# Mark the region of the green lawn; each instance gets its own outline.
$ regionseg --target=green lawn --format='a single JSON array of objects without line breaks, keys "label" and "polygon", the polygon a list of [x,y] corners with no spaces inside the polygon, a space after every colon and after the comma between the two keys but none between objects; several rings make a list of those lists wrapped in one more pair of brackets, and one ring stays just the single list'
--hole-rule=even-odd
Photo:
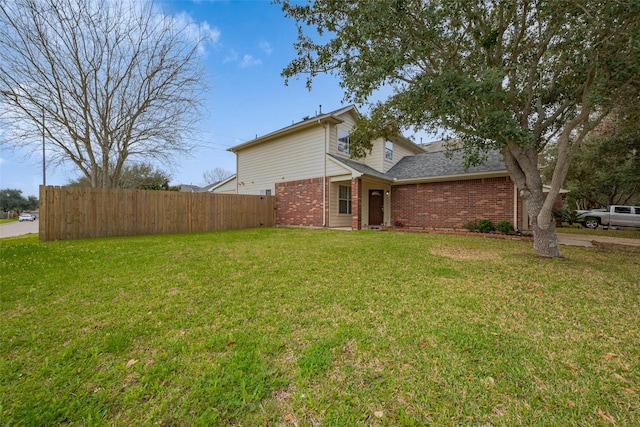
[{"label": "green lawn", "polygon": [[254,426],[443,425],[640,426],[640,256],[602,253],[593,249],[562,247],[567,261],[535,258],[530,242],[463,236],[386,232],[356,232],[296,229],[260,229],[179,235],[40,243],[35,236],[0,240],[1,272],[0,327],[0,425],[215,425]]}]

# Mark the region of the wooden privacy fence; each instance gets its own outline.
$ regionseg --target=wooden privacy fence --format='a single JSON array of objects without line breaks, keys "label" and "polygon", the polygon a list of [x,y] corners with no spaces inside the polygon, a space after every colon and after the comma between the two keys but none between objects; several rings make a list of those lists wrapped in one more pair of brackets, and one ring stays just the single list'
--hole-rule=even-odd
[{"label": "wooden privacy fence", "polygon": [[40,203],[39,234],[40,240],[45,241],[105,237],[181,233],[245,228],[270,227],[275,225],[275,196],[238,195],[207,193],[187,193],[167,191],[46,186],[40,186]]}]

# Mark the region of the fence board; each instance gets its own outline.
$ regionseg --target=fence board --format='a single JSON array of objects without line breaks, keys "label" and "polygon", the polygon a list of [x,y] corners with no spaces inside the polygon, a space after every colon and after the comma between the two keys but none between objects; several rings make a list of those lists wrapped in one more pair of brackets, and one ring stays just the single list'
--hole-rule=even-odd
[{"label": "fence board", "polygon": [[40,240],[45,241],[88,238],[196,232],[241,228],[270,227],[275,226],[275,196],[239,195],[207,193],[186,193],[163,191],[88,188],[83,187],[40,186],[40,207],[39,230]]}]

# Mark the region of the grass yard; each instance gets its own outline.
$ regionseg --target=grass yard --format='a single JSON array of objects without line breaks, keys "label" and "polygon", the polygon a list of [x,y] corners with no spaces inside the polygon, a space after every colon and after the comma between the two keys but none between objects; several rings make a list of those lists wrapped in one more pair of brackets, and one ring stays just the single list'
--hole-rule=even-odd
[{"label": "grass yard", "polygon": [[536,259],[529,242],[462,236],[385,232],[356,232],[296,229],[260,229],[181,235],[122,238],[41,243],[34,236],[0,240],[1,273],[0,328],[0,425],[71,425],[398,426],[451,425],[640,426],[640,256],[604,253],[592,249],[563,247],[567,261]]}]

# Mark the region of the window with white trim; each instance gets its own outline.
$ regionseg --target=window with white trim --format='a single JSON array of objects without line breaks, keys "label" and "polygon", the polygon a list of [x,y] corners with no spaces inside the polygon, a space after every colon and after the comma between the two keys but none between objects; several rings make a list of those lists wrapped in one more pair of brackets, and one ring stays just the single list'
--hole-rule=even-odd
[{"label": "window with white trim", "polygon": [[351,186],[346,186],[340,185],[339,188],[338,200],[339,204],[339,214],[352,214],[352,199]]},{"label": "window with white trim", "polygon": [[350,148],[350,144],[349,133],[339,128],[338,129],[338,152],[343,153],[349,155],[351,154]]},{"label": "window with white trim", "polygon": [[385,158],[388,160],[392,160],[393,158],[393,142],[390,140],[386,140],[385,145]]}]

